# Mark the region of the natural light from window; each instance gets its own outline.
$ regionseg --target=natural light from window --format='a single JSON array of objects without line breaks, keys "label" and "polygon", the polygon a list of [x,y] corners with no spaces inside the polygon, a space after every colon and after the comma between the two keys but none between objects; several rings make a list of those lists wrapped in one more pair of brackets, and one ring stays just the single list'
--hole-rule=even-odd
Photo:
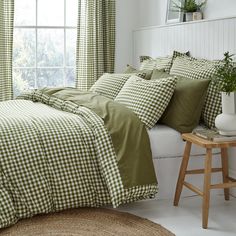
[{"label": "natural light from window", "polygon": [[75,68],[76,36],[77,14],[78,8],[77,4],[78,0],[15,0],[15,20],[14,39],[13,62],[14,95],[18,95],[23,92],[33,88],[63,86],[75,86]]}]

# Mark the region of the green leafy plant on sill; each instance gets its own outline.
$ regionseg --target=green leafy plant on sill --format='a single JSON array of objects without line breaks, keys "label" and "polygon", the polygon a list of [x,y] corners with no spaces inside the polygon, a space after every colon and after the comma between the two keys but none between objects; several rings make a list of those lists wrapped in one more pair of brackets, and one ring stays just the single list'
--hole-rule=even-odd
[{"label": "green leafy plant on sill", "polygon": [[235,55],[231,54],[230,56],[229,52],[225,52],[227,53],[224,53],[224,58],[221,62],[221,64],[218,69],[216,75],[215,79],[214,77],[214,82],[218,85],[219,91],[224,92],[228,95],[232,92],[236,92],[236,63],[234,62],[232,57]]},{"label": "green leafy plant on sill", "polygon": [[178,11],[180,10],[182,12],[187,13],[201,11],[204,6],[205,6],[206,2],[206,0],[200,3],[196,3],[196,1],[194,0],[185,0],[183,6],[181,4],[182,1],[179,1],[179,4],[178,4],[174,2],[173,5],[174,3],[174,9],[175,7]]}]

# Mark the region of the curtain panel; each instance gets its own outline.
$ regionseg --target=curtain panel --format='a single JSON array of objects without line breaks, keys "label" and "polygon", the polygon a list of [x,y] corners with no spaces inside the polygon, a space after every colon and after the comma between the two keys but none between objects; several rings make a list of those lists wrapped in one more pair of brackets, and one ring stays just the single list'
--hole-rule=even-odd
[{"label": "curtain panel", "polygon": [[88,90],[100,76],[104,73],[114,73],[115,47],[115,0],[79,0],[78,28],[77,41],[76,71],[76,86],[82,90]]},{"label": "curtain panel", "polygon": [[0,0],[0,101],[2,101],[12,99],[13,95],[12,80],[12,58],[13,38],[14,16],[14,0]]}]

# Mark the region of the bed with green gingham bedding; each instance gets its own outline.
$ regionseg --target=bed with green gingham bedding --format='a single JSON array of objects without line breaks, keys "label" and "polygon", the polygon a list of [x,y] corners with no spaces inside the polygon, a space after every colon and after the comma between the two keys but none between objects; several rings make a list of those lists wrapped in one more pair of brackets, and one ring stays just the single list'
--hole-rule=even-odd
[{"label": "bed with green gingham bedding", "polygon": [[127,108],[105,97],[87,92],[81,92],[76,89],[68,88],[48,89],[46,88],[22,95],[15,100],[0,103],[0,229],[16,223],[20,219],[30,217],[37,214],[59,211],[65,209],[81,207],[96,207],[111,204],[116,207],[124,203],[153,197],[157,191],[157,183],[153,166],[149,140],[146,129],[134,113]]}]

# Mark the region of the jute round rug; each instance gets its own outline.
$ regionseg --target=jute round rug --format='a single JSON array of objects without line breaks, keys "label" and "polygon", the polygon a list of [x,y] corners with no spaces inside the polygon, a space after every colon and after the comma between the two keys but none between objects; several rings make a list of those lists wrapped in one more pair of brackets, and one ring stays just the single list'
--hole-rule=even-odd
[{"label": "jute round rug", "polygon": [[68,210],[62,212],[45,215],[39,215],[32,218],[19,221],[16,225],[2,230],[0,230],[0,235],[3,236],[72,236],[110,236],[114,235],[121,236],[174,236],[171,232],[161,226],[150,221],[128,213],[119,212],[114,210],[104,209],[83,208],[81,209]]}]

